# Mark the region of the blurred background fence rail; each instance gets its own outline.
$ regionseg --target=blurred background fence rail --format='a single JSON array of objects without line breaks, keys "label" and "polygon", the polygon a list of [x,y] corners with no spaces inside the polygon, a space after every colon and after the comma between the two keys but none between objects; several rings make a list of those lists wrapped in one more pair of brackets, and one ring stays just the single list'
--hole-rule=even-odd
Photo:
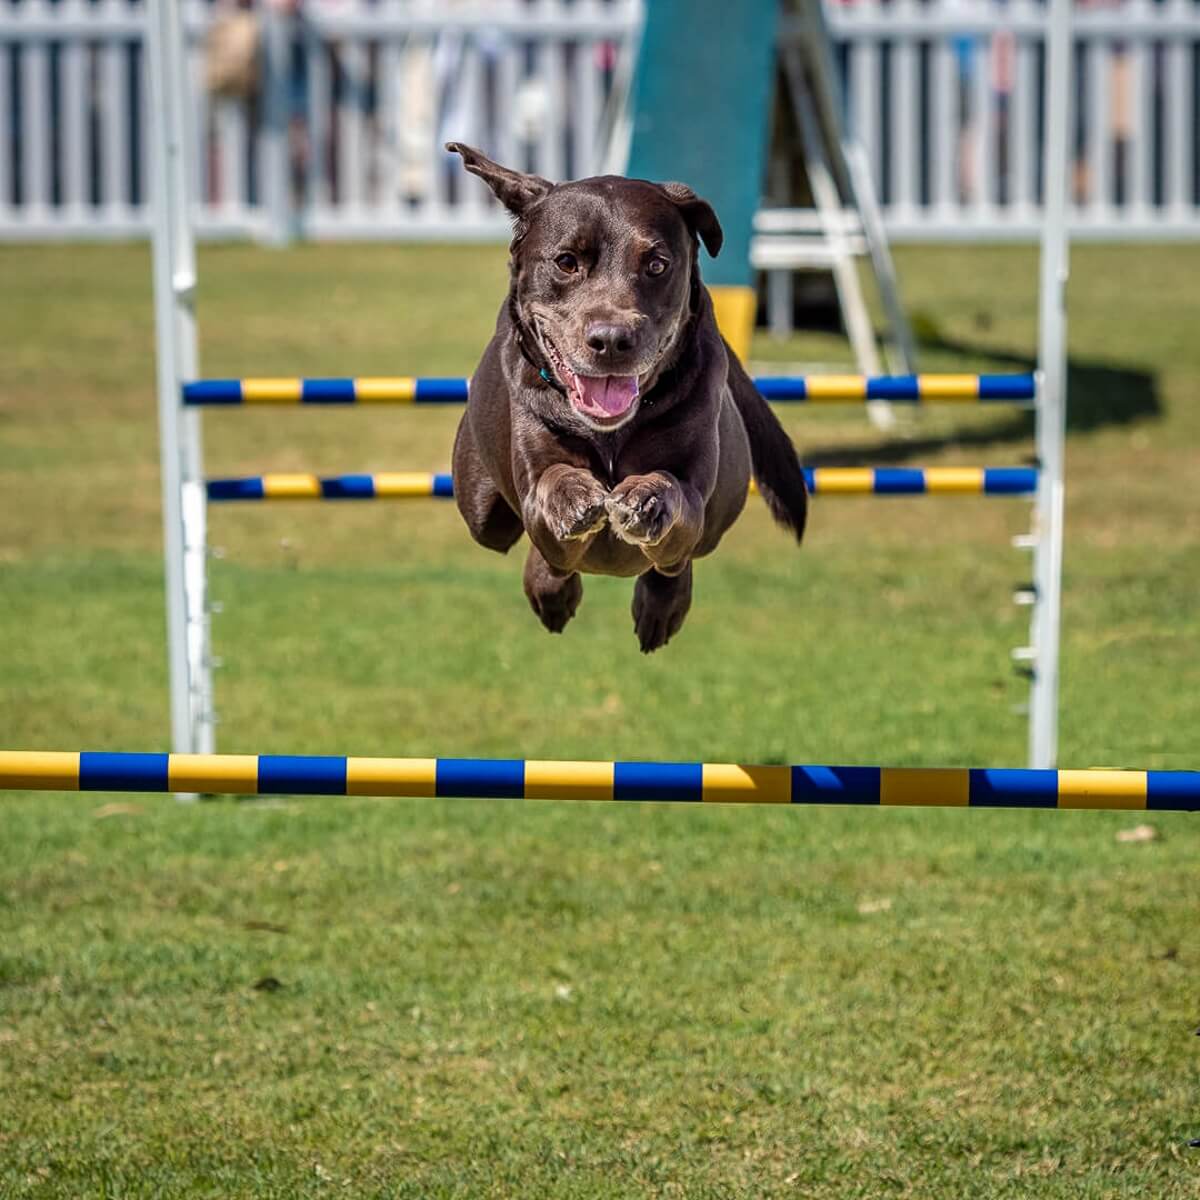
[{"label": "blurred background fence rail", "polygon": [[[197,227],[202,236],[467,239],[504,237],[509,224],[481,186],[457,173],[440,148],[450,138],[478,143],[503,160],[558,179],[619,165],[621,116],[640,26],[641,0],[314,0],[239,8],[192,0],[186,5]],[[1034,237],[1040,213],[1045,12],[1036,0],[854,0],[828,7],[850,126],[863,144],[875,176],[889,234],[897,239]],[[147,97],[142,50],[144,9],[138,0],[0,0],[0,239],[129,237],[147,233]],[[1105,239],[1200,236],[1200,5],[1194,0],[1115,0],[1110,5],[1079,4],[1074,41],[1080,77],[1073,128],[1073,233]]]}]

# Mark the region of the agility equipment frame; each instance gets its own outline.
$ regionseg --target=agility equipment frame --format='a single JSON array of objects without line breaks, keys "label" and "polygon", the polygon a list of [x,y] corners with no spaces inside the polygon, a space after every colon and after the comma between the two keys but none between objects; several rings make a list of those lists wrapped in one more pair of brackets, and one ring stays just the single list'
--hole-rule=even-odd
[{"label": "agility equipment frame", "polygon": [[[172,748],[178,753],[207,754],[215,749],[210,606],[207,584],[207,505],[210,498],[203,472],[201,405],[238,403],[461,403],[466,391],[465,380],[201,380],[199,370],[194,304],[196,268],[188,172],[195,159],[185,144],[192,125],[186,118],[179,0],[158,0],[147,9],[155,305]],[[902,403],[992,401],[1033,405],[1036,416],[1038,465],[1034,525],[1016,544],[1034,551],[1033,584],[1019,588],[1014,598],[1033,607],[1030,642],[1013,653],[1030,677],[1029,765],[1047,769],[1056,762],[1064,483],[1063,467],[1066,373],[1064,296],[1067,273],[1065,210],[1070,79],[1070,0],[1051,0],[1048,10],[1045,163],[1046,211],[1041,250],[1038,377],[1020,376],[815,377],[756,381],[768,399],[840,402],[881,400]],[[306,475],[302,490],[324,494],[323,482]],[[988,487],[927,488],[923,491],[989,491]],[[864,486],[861,481],[852,490],[880,493],[891,489]]]}]

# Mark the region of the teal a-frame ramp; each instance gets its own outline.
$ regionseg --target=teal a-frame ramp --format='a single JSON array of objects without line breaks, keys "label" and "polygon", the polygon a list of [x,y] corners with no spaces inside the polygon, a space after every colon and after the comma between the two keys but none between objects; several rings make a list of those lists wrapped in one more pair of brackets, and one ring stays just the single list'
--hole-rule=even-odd
[{"label": "teal a-frame ramp", "polygon": [[[862,252],[846,235],[844,218],[851,213],[867,251],[889,325],[888,363],[891,370],[905,375],[916,370],[911,340],[867,164],[842,129],[840,89],[820,0],[744,0],[736,5],[709,0],[653,0],[648,5],[628,115],[629,156],[624,172],[634,177],[687,182],[715,206],[725,233],[725,249],[705,270],[721,329],[740,356],[746,359],[755,316],[754,263],[768,271],[774,310],[790,296],[791,269],[831,269],[845,326],[860,372],[877,375],[881,368],[875,334],[855,260]],[[794,204],[794,195],[774,195],[770,212],[759,212],[767,179],[788,155],[779,138],[797,138],[793,149],[802,164],[820,228],[819,246],[790,228],[803,210],[776,206]],[[775,129],[781,107],[791,112],[791,121]]]},{"label": "teal a-frame ramp", "polygon": [[649,0],[632,96],[630,153],[626,173],[635,178],[685,181],[715,207],[725,232],[725,245],[718,259],[704,264],[704,276],[712,293],[720,327],[736,351],[744,358],[754,323],[755,295],[749,250],[767,157],[780,0]]}]

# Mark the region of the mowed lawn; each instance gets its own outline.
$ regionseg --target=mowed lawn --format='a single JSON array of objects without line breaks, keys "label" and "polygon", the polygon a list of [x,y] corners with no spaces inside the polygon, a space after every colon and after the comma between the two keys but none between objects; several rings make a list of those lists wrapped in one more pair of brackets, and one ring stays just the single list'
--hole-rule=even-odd
[{"label": "mowed lawn", "polygon": [[[738,809],[505,802],[295,799],[179,805],[169,798],[14,794],[0,798],[0,1196],[1194,1197],[1200,1180],[1200,951],[1200,843],[1192,817],[1152,815],[1153,841],[1119,841],[1137,814]],[[697,576],[695,606],[678,640],[650,659],[636,652],[626,581],[588,579],[581,613],[561,638],[542,632],[520,592],[521,548],[505,559],[474,547],[448,503],[224,506],[212,514],[221,747],[223,751],[1015,766],[1025,762],[1024,686],[1008,661],[1028,622],[1009,597],[1030,563],[1009,541],[1029,525],[1022,499],[814,500],[809,540],[797,551],[756,502]],[[11,748],[166,749],[167,720],[149,255],[143,247],[0,248],[0,745]],[[1199,767],[1200,347],[1193,309],[1198,247],[1077,247],[1069,296],[1072,364],[1061,759],[1065,766]],[[502,249],[375,247],[203,250],[199,302],[205,374],[462,374],[475,364],[505,287]],[[898,266],[929,370],[1025,369],[1036,346],[1036,253],[1024,248],[903,248]],[[210,474],[446,468],[456,412],[393,409],[217,412],[204,420]],[[1020,465],[1032,454],[1029,418],[1009,410],[913,413],[889,439],[853,410],[782,413],[808,462]],[[755,359],[847,364],[840,339],[811,334],[785,344],[758,339]]]}]

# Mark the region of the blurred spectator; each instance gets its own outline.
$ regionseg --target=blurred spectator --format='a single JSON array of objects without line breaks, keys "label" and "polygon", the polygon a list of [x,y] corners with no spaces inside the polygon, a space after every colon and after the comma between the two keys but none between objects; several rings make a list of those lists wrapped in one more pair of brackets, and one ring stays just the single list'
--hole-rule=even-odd
[{"label": "blurred spectator", "polygon": [[[428,197],[434,188],[434,171],[446,171],[449,178],[457,180],[459,175],[440,149],[446,141],[457,140],[494,150],[489,130],[482,127],[481,114],[483,106],[472,102],[465,68],[467,55],[473,51],[482,56],[481,72],[494,68],[503,40],[498,30],[475,35],[472,47],[463,33],[453,27],[411,39],[402,56],[401,85],[397,97],[399,108],[394,125],[398,132],[397,145],[399,189],[403,199],[414,206]],[[463,8],[479,9],[484,0],[440,0],[439,10],[445,12]]]},{"label": "blurred spectator", "polygon": [[255,95],[259,87],[261,31],[259,17],[245,0],[221,0],[208,33],[205,48],[205,81],[207,89],[213,96],[249,102]]},{"label": "blurred spectator", "polygon": [[[1088,82],[1081,72],[1077,74],[1076,91],[1073,173],[1072,183],[1075,199],[1081,203],[1108,195],[1118,204],[1123,203],[1125,169],[1134,121],[1130,58],[1128,43],[1115,40],[1111,45],[1111,53],[1106,58],[1110,129],[1097,131],[1100,137],[1110,139],[1112,176],[1107,180],[1093,178],[1087,154],[1091,123],[1098,119],[1086,102]],[[1118,9],[1124,0],[1075,0],[1078,9]]]}]

